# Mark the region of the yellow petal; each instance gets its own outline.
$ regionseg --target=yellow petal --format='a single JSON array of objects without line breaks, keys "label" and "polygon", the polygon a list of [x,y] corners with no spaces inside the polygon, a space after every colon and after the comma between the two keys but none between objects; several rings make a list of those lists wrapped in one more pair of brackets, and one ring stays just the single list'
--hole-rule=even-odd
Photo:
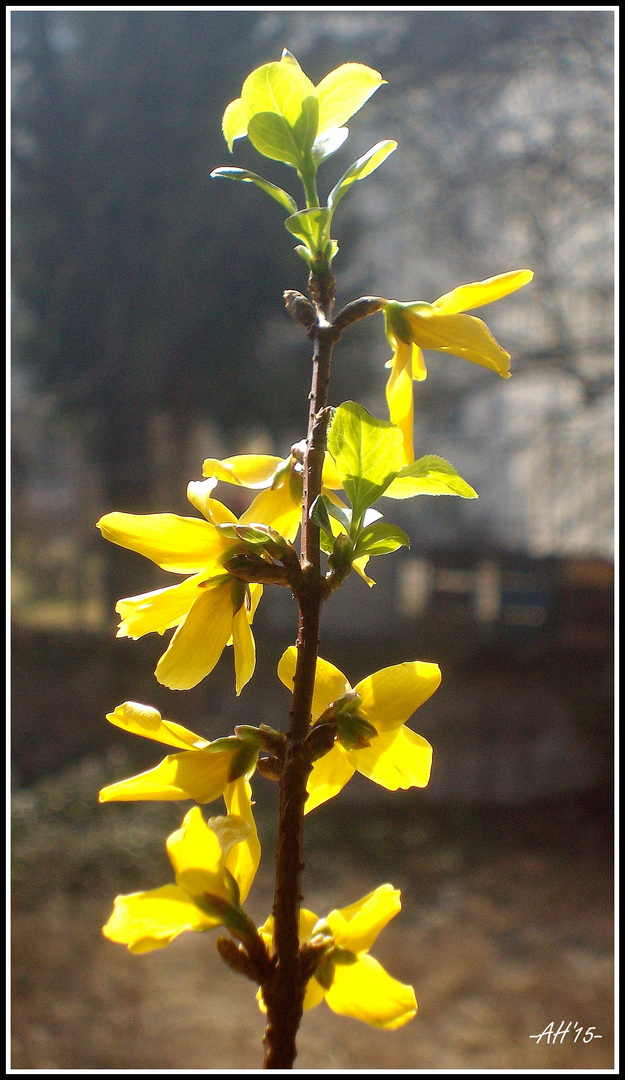
[{"label": "yellow petal", "polygon": [[369,950],[380,932],[401,909],[400,891],[389,884],[384,884],[351,905],[342,909],[335,909],[328,915],[326,920],[330,928],[336,944],[354,953],[364,952]]},{"label": "yellow petal", "polygon": [[230,896],[224,876],[224,855],[217,835],[205,822],[199,807],[194,807],[186,814],[180,829],[171,834],[167,840],[167,851],[175,872],[177,884],[193,896],[201,896],[205,893],[230,901]]},{"label": "yellow petal", "polygon": [[[299,939],[300,943],[308,942],[311,938],[316,927],[320,920],[317,915],[306,909],[300,909],[299,930]],[[262,937],[270,953],[273,949],[274,918],[271,914],[259,929],[259,933]]]},{"label": "yellow petal", "polygon": [[303,1004],[303,1011],[307,1011],[319,1005],[324,999],[326,995],[326,991],[317,980],[314,976],[308,982],[306,986]]},{"label": "yellow petal", "polygon": [[484,322],[472,316],[461,314],[439,314],[429,305],[423,305],[424,310],[418,313],[406,311],[405,316],[409,320],[415,343],[422,348],[446,352],[463,358],[494,371],[507,379],[510,375],[510,355],[498,343]]},{"label": "yellow petal", "polygon": [[361,710],[379,732],[394,730],[404,723],[436,690],[441,680],[440,668],[435,664],[416,661],[385,668],[364,679],[354,688],[361,698]]},{"label": "yellow petal", "polygon": [[159,682],[171,689],[189,689],[201,681],[215,667],[232,632],[233,608],[230,585],[227,581],[224,585],[208,586],[194,603],[185,619],[174,633],[168,648],[158,662],[155,673]]},{"label": "yellow petal", "polygon": [[112,724],[124,730],[162,743],[183,749],[201,749],[209,745],[208,741],[202,738],[185,728],[171,721],[163,720],[160,713],[154,708],[134,702],[126,701],[112,712],[106,715],[106,719]]},{"label": "yellow petal", "polygon": [[339,743],[335,743],[331,750],[321,758],[315,761],[307,782],[308,798],[305,805],[305,814],[338,794],[353,775],[356,769],[356,758],[354,754],[345,750]]},{"label": "yellow petal", "polygon": [[250,836],[250,826],[239,815],[229,814],[227,815],[218,815],[210,818],[207,823],[208,828],[216,835],[222,851],[223,860],[225,865],[229,856],[235,848]]},{"label": "yellow petal", "polygon": [[317,137],[330,129],[341,126],[354,114],[359,111],[372,94],[385,82],[380,73],[364,65],[356,63],[346,63],[336,68],[323,78],[316,88],[319,104],[319,120]]},{"label": "yellow petal", "polygon": [[232,624],[232,633],[234,648],[236,686],[236,695],[238,696],[253,674],[255,666],[255,643],[244,604],[235,614]]},{"label": "yellow petal", "polygon": [[116,897],[113,912],[102,932],[109,940],[126,945],[132,953],[142,953],[167,946],[177,935],[188,930],[203,931],[219,925],[219,921],[205,914],[196,907],[188,893],[178,886],[170,884],[157,889]]},{"label": "yellow petal", "polygon": [[534,275],[530,269],[523,269],[509,272],[481,281],[463,285],[440,297],[435,301],[433,306],[443,314],[452,314],[469,310],[490,303],[507,295],[519,289],[531,281]]},{"label": "yellow petal", "polygon": [[357,763],[357,770],[373,781],[390,790],[405,789],[412,787],[425,787],[429,781],[432,759],[432,746],[422,737],[403,724],[399,729],[383,732],[371,741],[371,747],[356,751]]},{"label": "yellow petal", "polygon": [[195,574],[176,585],[150,592],[119,600],[115,609],[122,618],[117,631],[117,636],[136,639],[148,633],[155,632],[162,633],[180,624],[194,602],[202,593],[201,586],[207,574]]},{"label": "yellow petal", "polygon": [[404,450],[406,461],[411,463],[414,459],[413,434],[413,398],[412,375],[412,345],[398,340],[396,346],[391,373],[386,386],[386,395],[390,421],[401,429],[404,439]]},{"label": "yellow petal", "polygon": [[376,584],[375,580],[366,574],[364,568],[367,564],[370,556],[366,555],[354,560],[352,564],[352,567],[370,588]]},{"label": "yellow petal", "polygon": [[[427,376],[427,372],[424,357],[422,351],[414,342],[412,345],[412,377],[414,381],[423,381]],[[412,459],[408,459],[410,464]]]},{"label": "yellow petal", "polygon": [[[305,992],[303,1003],[303,1011],[307,1011],[313,1008],[322,1002],[325,997],[326,992],[314,976],[308,981]],[[260,1011],[266,1014],[267,1010],[263,998],[260,987],[256,994],[256,998]]]},{"label": "yellow petal", "polygon": [[246,777],[240,777],[225,789],[224,794],[228,815],[238,815],[249,827],[249,832],[246,838],[229,850],[226,860],[226,866],[237,882],[240,890],[241,903],[245,902],[257,871],[261,855],[261,848],[252,811],[251,787]]},{"label": "yellow petal", "polygon": [[263,593],[263,585],[258,583],[254,583],[249,586],[251,604],[250,602],[250,608],[247,612],[248,621],[252,623],[258,604]]},{"label": "yellow petal", "polygon": [[416,1014],[417,1006],[413,988],[392,978],[374,958],[367,954],[360,954],[356,963],[349,965],[336,965],[333,983],[326,994],[326,1000],[331,1009],[340,1015],[346,1015],[363,1021],[374,1027],[390,1030],[400,1027]]},{"label": "yellow petal", "polygon": [[290,486],[288,482],[275,489],[265,489],[258,494],[248,508],[241,516],[240,520],[241,524],[261,523],[270,526],[290,541],[294,540],[300,524],[302,506],[301,501],[295,501],[291,493]]},{"label": "yellow petal", "polygon": [[[340,696],[351,688],[345,676],[332,664],[318,656],[317,661],[312,708],[312,718],[315,722],[329,705]],[[278,676],[287,689],[292,690],[297,658],[297,652],[296,647],[290,646],[283,655],[277,669]]]},{"label": "yellow petal", "polygon": [[322,476],[322,486],[331,489],[339,489],[343,486],[339,476],[333,459],[327,450],[325,452]]},{"label": "yellow petal", "polygon": [[267,455],[239,455],[221,460],[210,458],[205,460],[203,464],[203,476],[208,477],[214,477],[221,481],[250,488],[261,488],[269,486],[276,470],[283,462],[280,458]]},{"label": "yellow petal", "polygon": [[166,570],[177,573],[192,573],[213,565],[232,543],[206,521],[171,514],[138,515],[115,512],[103,516],[97,524],[104,538],[126,548],[142,554]]},{"label": "yellow petal", "polygon": [[182,753],[168,756],[154,768],[143,773],[104,788],[99,795],[99,802],[121,801],[193,799],[196,803],[209,803],[223,794],[229,782],[229,772],[234,751],[210,753],[200,750],[189,750]]},{"label": "yellow petal", "polygon": [[215,526],[225,523],[232,524],[237,524],[238,520],[233,512],[218,500],[212,498],[211,494],[218,481],[214,478],[210,478],[204,481],[190,481],[187,487],[187,496],[189,500],[210,523]]}]

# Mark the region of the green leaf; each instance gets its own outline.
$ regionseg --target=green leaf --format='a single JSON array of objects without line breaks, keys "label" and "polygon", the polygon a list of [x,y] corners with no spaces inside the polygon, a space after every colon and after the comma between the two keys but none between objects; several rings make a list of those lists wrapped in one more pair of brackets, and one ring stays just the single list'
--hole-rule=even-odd
[{"label": "green leaf", "polygon": [[211,178],[227,178],[247,183],[253,183],[264,191],[278,202],[292,215],[298,211],[296,202],[287,192],[255,173],[247,170],[236,168],[220,167],[210,173]]},{"label": "green leaf", "polygon": [[302,111],[293,128],[294,136],[303,157],[311,151],[317,134],[319,109],[319,104],[316,95],[309,95],[302,103]]},{"label": "green leaf", "polygon": [[281,116],[292,129],[301,115],[303,100],[311,95],[317,97],[314,85],[302,71],[295,59],[290,53],[282,57],[281,61],[269,63],[254,70],[244,81],[241,96],[251,118],[262,113],[271,113]]},{"label": "green leaf", "polygon": [[410,541],[406,533],[399,527],[391,523],[376,522],[361,531],[358,536],[354,554],[356,558],[366,554],[372,556],[393,552],[402,546],[410,547]]},{"label": "green leaf", "polygon": [[397,142],[390,140],[378,143],[365,154],[350,166],[329,194],[327,202],[328,208],[334,210],[339,201],[352,185],[375,171],[397,147]]},{"label": "green leaf", "polygon": [[332,553],[334,544],[334,537],[330,538],[326,532],[322,530],[320,532],[320,545],[321,549],[324,553],[329,555]]},{"label": "green leaf", "polygon": [[326,504],[325,496],[319,495],[314,501],[311,507],[309,514],[310,519],[316,523],[318,527],[328,535],[333,538],[332,527]]},{"label": "green leaf", "polygon": [[356,402],[344,402],[336,411],[328,436],[328,448],[334,460],[343,487],[352,505],[353,511],[352,524],[360,521],[365,510],[381,496],[403,467],[403,437],[400,429],[388,422],[377,419]]},{"label": "green leaf", "polygon": [[329,130],[317,138],[312,148],[312,154],[315,165],[318,165],[337,151],[343,144],[349,134],[349,129],[346,127],[337,127]]},{"label": "green leaf", "polygon": [[324,498],[329,516],[333,518],[348,532],[351,526],[351,511],[335,504],[325,495],[322,497]]},{"label": "green leaf", "polygon": [[293,249],[305,263],[311,268],[312,257],[312,253],[308,247],[303,245],[298,245]]},{"label": "green leaf", "polygon": [[478,498],[477,492],[466,482],[462,479],[452,465],[444,459],[435,455],[427,455],[404,467],[385,493],[388,497],[402,499],[422,494],[437,495],[454,495],[466,498]]},{"label": "green leaf", "polygon": [[346,63],[333,70],[321,80],[316,89],[320,104],[319,131],[321,135],[331,129],[342,125],[365,104],[368,99],[385,81],[377,71],[359,63]]},{"label": "green leaf", "polygon": [[273,160],[277,160],[298,169],[302,163],[302,157],[299,145],[295,136],[294,130],[283,116],[272,112],[264,112],[253,115],[248,126],[248,135],[254,147],[263,155]]},{"label": "green leaf", "polygon": [[324,251],[328,242],[327,232],[329,232],[331,217],[331,211],[326,208],[314,208],[299,212],[286,219],[285,226],[294,236],[303,241],[306,246],[313,254],[318,251]]},{"label": "green leaf", "polygon": [[246,105],[241,98],[237,98],[228,104],[225,110],[222,121],[222,130],[229,149],[232,153],[233,143],[235,139],[243,137],[247,134],[247,128],[250,114]]}]

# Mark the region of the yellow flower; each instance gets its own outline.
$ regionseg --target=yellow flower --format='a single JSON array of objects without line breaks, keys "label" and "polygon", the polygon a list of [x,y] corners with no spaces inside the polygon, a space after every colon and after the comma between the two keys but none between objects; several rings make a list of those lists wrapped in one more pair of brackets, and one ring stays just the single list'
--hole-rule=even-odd
[{"label": "yellow flower", "polygon": [[117,943],[125,944],[132,953],[142,953],[167,946],[175,937],[187,930],[206,931],[224,923],[238,912],[249,891],[260,860],[260,847],[252,814],[249,784],[243,777],[234,783],[226,797],[228,814],[205,822],[198,806],[191,809],[185,817],[181,827],[167,839],[167,851],[175,873],[176,882],[153,890],[115,897],[113,913],[103,929],[104,936]]},{"label": "yellow flower", "polygon": [[[394,1030],[409,1021],[417,1012],[417,1004],[413,988],[392,978],[368,952],[378,934],[401,909],[400,893],[389,884],[385,884],[348,907],[332,911],[324,920],[304,908],[300,913],[300,943],[326,944],[326,950],[318,967],[306,986],[304,1009],[311,1009],[325,1000],[333,1012],[355,1018],[381,1029]],[[273,919],[271,915],[259,932],[271,949],[273,934]],[[266,1011],[260,990],[257,997],[261,1010]]]},{"label": "yellow flower", "polygon": [[[271,519],[273,527],[291,542],[295,539],[301,521],[302,511],[302,479],[305,442],[294,447],[291,455],[285,459],[264,455],[241,455],[221,460],[211,458],[204,461],[203,468],[204,476],[220,481],[249,488],[264,488],[254,501],[259,520]],[[334,492],[342,487],[332,456],[326,451],[324,461],[321,492],[335,505],[345,509],[345,504]],[[369,586],[376,584],[365,572],[368,556],[364,556],[354,561],[353,568]],[[331,523],[336,536],[341,532],[341,526],[334,519]]]},{"label": "yellow flower", "polygon": [[133,702],[125,702],[107,715],[107,720],[117,727],[167,745],[182,749],[181,753],[169,755],[155,767],[143,773],[103,788],[99,794],[99,801],[175,800],[192,799],[199,803],[208,803],[225,793],[230,785],[242,776],[249,780],[255,770],[259,746],[252,729],[240,728],[237,736],[219,739],[211,743],[178,724],[163,719],[157,709]]},{"label": "yellow flower", "polygon": [[[427,786],[431,767],[432,748],[424,738],[404,725],[412,713],[432,695],[440,684],[441,676],[438,664],[414,661],[382,669],[361,681],[353,690],[359,697],[358,714],[378,732],[371,740],[371,744],[360,749],[347,749],[337,740],[329,752],[315,762],[307,783],[308,798],[305,813],[338,794],[356,771],[390,790]],[[311,720],[316,723],[330,705],[352,690],[347,678],[333,665],[319,657],[317,662]],[[295,647],[288,647],[278,664],[278,676],[286,687],[292,691],[297,656]]]},{"label": "yellow flower", "polygon": [[115,609],[122,616],[116,636],[136,639],[150,632],[162,633],[175,627],[175,632],[156,669],[157,680],[171,689],[189,689],[202,680],[215,666],[225,646],[232,640],[234,648],[237,696],[252,676],[255,664],[255,647],[250,625],[262,591],[262,585],[251,584],[248,595],[243,584],[223,571],[223,562],[243,546],[220,530],[219,526],[256,523],[272,525],[271,515],[255,500],[239,520],[228,508],[209,496],[218,481],[210,479],[202,482],[190,482],[187,491],[188,499],[204,516],[205,520],[169,514],[137,515],[114,512],[101,518],[97,526],[106,539],[144,555],[166,571],[191,575],[176,585],[120,600]]},{"label": "yellow flower", "polygon": [[[270,521],[274,529],[291,542],[295,539],[301,521],[303,488],[303,460],[305,444],[297,444],[290,456],[284,459],[268,455],[240,455],[221,460],[209,458],[203,462],[203,476],[217,480],[252,489],[263,489],[254,501],[258,521]],[[322,492],[328,496],[335,505],[344,506],[332,490],[342,487],[332,459],[326,451],[324,463]]]},{"label": "yellow flower", "polygon": [[497,342],[486,325],[479,319],[462,313],[492,302],[517,290],[532,280],[533,271],[525,269],[509,272],[483,281],[466,284],[440,297],[432,304],[420,301],[408,303],[388,301],[384,308],[387,337],[395,353],[387,365],[392,369],[386,389],[390,420],[403,431],[407,463],[414,461],[413,438],[413,409],[412,380],[421,381],[427,376],[422,349],[430,349],[459,356],[496,372],[506,379],[510,376],[510,356]]}]

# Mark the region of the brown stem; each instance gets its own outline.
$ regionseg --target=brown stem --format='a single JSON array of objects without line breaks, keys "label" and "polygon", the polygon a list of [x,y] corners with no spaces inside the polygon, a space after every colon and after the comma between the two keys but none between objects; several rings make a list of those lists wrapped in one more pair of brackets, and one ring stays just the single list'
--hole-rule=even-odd
[{"label": "brown stem", "polygon": [[327,406],[332,347],[340,335],[330,324],[333,298],[326,276],[322,282],[311,281],[311,293],[316,303],[317,323],[310,335],[314,340],[313,372],[304,477],[301,554],[302,576],[297,589],[299,609],[299,628],[290,725],[286,737],[284,764],[281,778],[274,911],[275,972],[263,989],[267,1013],[264,1069],[291,1069],[296,1056],[296,1035],[301,1020],[306,979],[301,965],[299,943],[299,918],[303,861],[303,822],[307,779],[311,769],[310,756],[303,744],[309,730],[319,641],[320,611],[326,588],[320,567],[319,529],[309,516],[310,507],[320,493],[329,413]]}]

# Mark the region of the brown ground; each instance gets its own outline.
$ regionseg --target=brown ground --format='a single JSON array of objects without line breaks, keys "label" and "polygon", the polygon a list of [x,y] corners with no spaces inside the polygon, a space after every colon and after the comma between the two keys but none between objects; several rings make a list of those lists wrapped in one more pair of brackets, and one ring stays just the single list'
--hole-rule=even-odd
[{"label": "brown ground", "polygon": [[[353,901],[386,880],[402,888],[403,911],[380,936],[372,952],[394,976],[416,987],[419,1015],[398,1032],[384,1033],[333,1014],[325,1004],[305,1015],[299,1037],[298,1069],[493,1069],[609,1069],[613,1067],[611,845],[604,801],[582,796],[523,809],[437,808],[427,803],[422,792],[404,793],[366,805],[346,792],[309,818],[305,905],[320,914]],[[186,934],[162,951],[137,957],[101,937],[115,892],[155,886],[171,879],[161,850],[164,838],[178,823],[188,804],[96,805],[94,792],[103,783],[127,773],[118,761],[86,762],[57,779],[17,793],[13,930],[13,1069],[253,1070],[260,1066],[263,1022],[255,1004],[253,986],[223,967],[210,935]],[[265,856],[248,904],[251,917],[264,920],[270,906],[273,787],[258,793],[259,825]],[[551,1022],[594,1027],[598,1037],[585,1044],[572,1030],[556,1044],[533,1040]]]}]

